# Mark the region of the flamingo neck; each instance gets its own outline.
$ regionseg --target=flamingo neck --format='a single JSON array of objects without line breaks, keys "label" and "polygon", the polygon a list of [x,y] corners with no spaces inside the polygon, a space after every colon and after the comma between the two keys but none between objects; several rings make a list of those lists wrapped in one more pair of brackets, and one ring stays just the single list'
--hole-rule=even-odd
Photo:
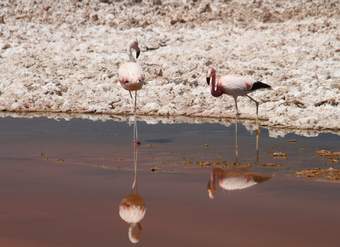
[{"label": "flamingo neck", "polygon": [[210,179],[210,183],[211,187],[215,192],[217,185],[217,179],[218,181],[217,173],[216,175],[214,169],[212,172],[211,170]]},{"label": "flamingo neck", "polygon": [[218,86],[218,82],[215,80],[217,80],[216,75],[215,73],[212,73],[211,78],[212,76],[211,90],[211,94],[216,97],[221,96],[222,94],[222,93],[219,87]]},{"label": "flamingo neck", "polygon": [[132,62],[136,62],[135,56],[134,58],[132,51],[134,49],[130,47],[128,52],[129,54],[129,61]]},{"label": "flamingo neck", "polygon": [[211,89],[212,91],[216,91],[217,89],[216,74],[214,73],[212,73],[212,78]]}]

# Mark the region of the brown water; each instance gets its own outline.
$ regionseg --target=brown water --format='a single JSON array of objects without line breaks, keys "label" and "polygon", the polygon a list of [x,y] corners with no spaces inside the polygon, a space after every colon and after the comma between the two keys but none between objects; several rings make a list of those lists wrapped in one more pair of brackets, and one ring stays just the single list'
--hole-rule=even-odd
[{"label": "brown water", "polygon": [[[314,138],[308,138],[292,135],[277,139],[269,138],[266,130],[262,128],[259,149],[259,160],[256,162],[255,137],[239,125],[238,141],[239,145],[239,162],[252,165],[242,169],[236,169],[201,167],[197,161],[225,161],[232,164],[235,160],[234,125],[228,128],[215,124],[205,125],[148,125],[140,123],[139,134],[142,144],[138,149],[137,193],[145,202],[145,216],[134,228],[133,240],[142,246],[285,246],[340,246],[338,234],[340,225],[340,184],[314,181],[295,178],[294,172],[304,167],[322,167],[337,166],[315,155],[315,151],[321,148],[335,150],[340,150],[339,136],[324,134]],[[133,152],[131,143],[132,127],[124,123],[106,122],[92,122],[83,120],[57,121],[42,119],[6,119],[0,119],[0,246],[16,247],[65,246],[131,246],[128,234],[129,224],[120,219],[119,208],[122,199],[131,193],[134,174]],[[254,182],[252,186],[239,190],[228,190],[222,188],[228,179],[237,177],[242,185]],[[207,188],[213,177],[215,184],[214,199],[209,199]],[[273,159],[272,151],[281,151],[288,153],[288,159]],[[258,176],[272,177],[267,181],[255,183],[253,179],[254,172]],[[279,164],[280,168],[264,168],[261,164],[269,162]]]}]

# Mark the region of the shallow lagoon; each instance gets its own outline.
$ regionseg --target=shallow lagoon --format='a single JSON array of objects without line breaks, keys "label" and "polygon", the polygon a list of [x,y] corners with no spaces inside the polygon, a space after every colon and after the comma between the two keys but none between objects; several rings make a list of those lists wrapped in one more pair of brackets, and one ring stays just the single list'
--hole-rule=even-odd
[{"label": "shallow lagoon", "polygon": [[[294,172],[309,167],[339,168],[339,162],[331,162],[315,153],[320,149],[338,151],[340,147],[340,136],[329,134],[321,134],[317,137],[305,137],[289,134],[282,138],[269,138],[267,129],[261,128],[258,154],[256,150],[256,132],[250,133],[239,122],[238,127],[238,158],[235,157],[235,125],[227,127],[216,124],[159,124],[149,125],[142,122],[138,125],[141,144],[138,148],[137,186],[134,191],[141,197],[145,205],[145,215],[129,236],[129,225],[119,217],[119,208],[122,199],[131,193],[134,176],[134,166],[132,138],[132,126],[121,122],[97,122],[85,120],[57,121],[44,118],[25,119],[2,118],[0,122],[0,195],[3,201],[0,210],[1,227],[0,244],[4,246],[128,246],[132,237],[142,246],[172,246],[176,244],[183,246],[229,245],[234,246],[339,246],[337,234],[340,224],[340,183],[311,180],[296,177]],[[227,181],[231,174],[237,174],[239,184],[253,182],[251,186],[241,189],[228,190]],[[257,184],[254,174],[271,178]],[[288,157],[273,158],[273,152],[284,152]],[[209,188],[213,193],[213,199],[209,198]]]}]

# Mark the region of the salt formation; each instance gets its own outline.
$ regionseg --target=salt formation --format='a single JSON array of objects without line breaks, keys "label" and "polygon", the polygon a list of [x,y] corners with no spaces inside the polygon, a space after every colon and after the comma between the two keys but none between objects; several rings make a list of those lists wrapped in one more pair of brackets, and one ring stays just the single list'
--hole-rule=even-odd
[{"label": "salt formation", "polygon": [[[140,62],[146,74],[147,83],[141,92],[138,112],[147,115],[205,117],[229,117],[234,115],[233,99],[227,96],[220,99],[212,98],[204,78],[208,67],[213,64],[223,74],[237,74],[251,76],[273,86],[273,91],[254,92],[251,96],[260,101],[260,112],[265,124],[274,127],[287,127],[320,130],[325,129],[340,130],[340,2],[336,0],[294,1],[275,0],[257,1],[181,1],[70,1],[26,1],[22,0],[14,1],[5,0],[0,2],[0,110],[21,112],[34,111],[50,112],[127,114],[131,112],[130,95],[117,84],[117,72],[119,63],[128,59],[125,53],[127,44],[133,38],[138,38],[142,51]],[[244,117],[255,118],[254,105],[247,99],[240,99],[239,108]],[[225,108],[217,107],[221,101],[225,104]]]}]

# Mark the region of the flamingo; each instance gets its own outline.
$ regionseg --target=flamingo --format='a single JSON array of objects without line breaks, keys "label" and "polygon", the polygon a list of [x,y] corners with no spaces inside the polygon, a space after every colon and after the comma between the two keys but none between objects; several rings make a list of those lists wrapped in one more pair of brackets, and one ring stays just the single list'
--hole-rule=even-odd
[{"label": "flamingo", "polygon": [[[135,91],[134,104],[134,116],[136,119],[137,103],[137,91],[141,89],[144,84],[144,75],[141,67],[136,61],[140,54],[140,50],[137,39],[130,44],[129,48],[128,46],[129,61],[120,65],[118,72],[119,76],[119,81],[121,85],[124,89],[128,90],[131,98],[133,98],[131,91]],[[139,143],[137,135],[137,125],[135,122],[134,129],[135,127],[134,134],[134,139],[135,143]],[[136,59],[133,54],[133,50],[135,51]]]},{"label": "flamingo", "polygon": [[219,97],[224,94],[230,95],[234,98],[236,110],[236,116],[240,115],[237,104],[237,96],[246,96],[256,104],[256,115],[258,120],[258,112],[259,102],[254,99],[247,94],[256,90],[261,89],[271,89],[271,86],[260,81],[256,81],[251,79],[247,77],[238,76],[234,75],[226,75],[219,77],[216,76],[216,70],[213,68],[209,68],[207,75],[207,82],[211,87],[211,94],[215,97]]}]

